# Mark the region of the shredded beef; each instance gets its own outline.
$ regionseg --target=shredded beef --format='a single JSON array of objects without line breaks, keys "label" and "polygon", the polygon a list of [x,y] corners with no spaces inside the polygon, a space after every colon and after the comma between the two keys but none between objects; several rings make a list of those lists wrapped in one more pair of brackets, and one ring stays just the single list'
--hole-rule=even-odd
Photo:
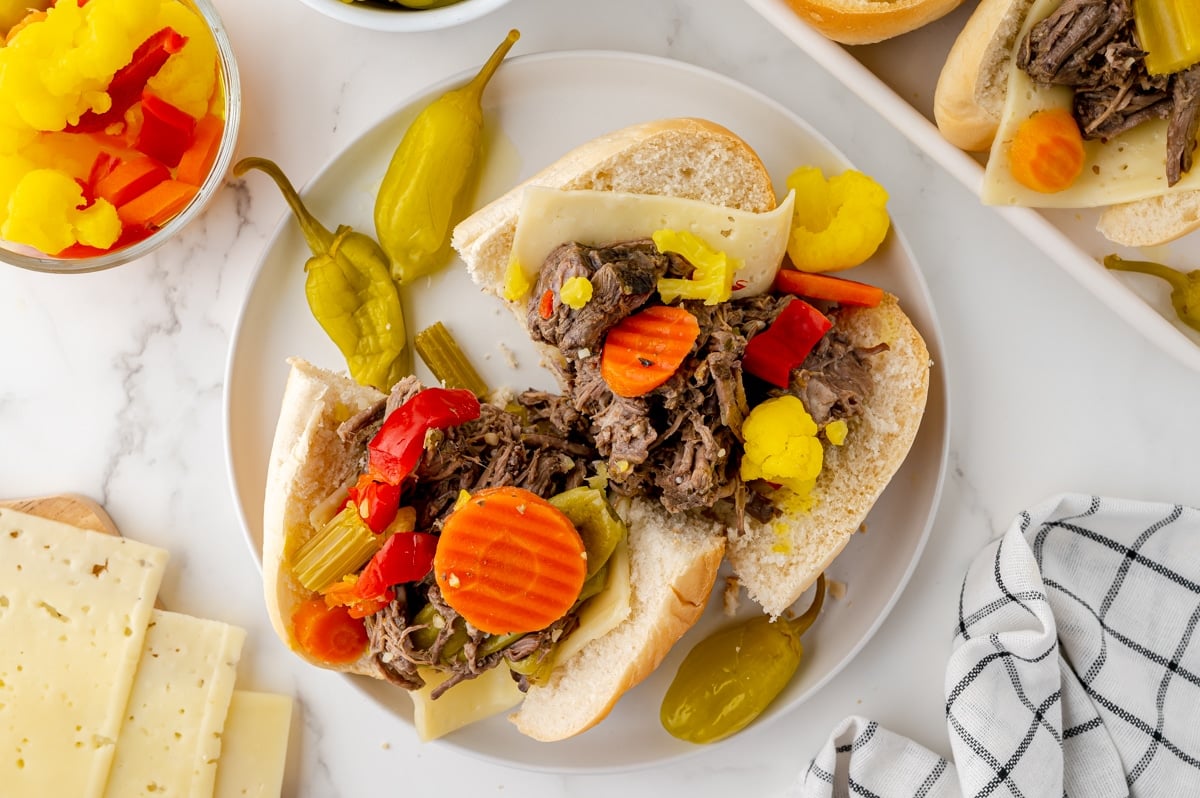
[{"label": "shredded beef", "polygon": [[592,453],[581,417],[567,406],[564,399],[544,392],[529,392],[516,398],[528,418],[488,403],[482,404],[480,418],[467,424],[430,433],[424,453],[414,472],[415,479],[407,483],[403,501],[416,509],[418,529],[436,529],[463,489],[472,492],[485,488],[503,485],[523,488],[541,496],[548,496],[582,484]]},{"label": "shredded beef", "polygon": [[[772,515],[769,501],[756,494],[750,495],[738,475],[742,421],[750,408],[741,363],[748,340],[771,324],[792,297],[765,295],[708,305],[692,299],[682,303],[697,319],[701,331],[693,350],[665,384],[638,398],[616,396],[599,373],[603,334],[618,321],[655,301],[654,284],[660,276],[687,278],[694,269],[683,257],[660,255],[651,240],[594,248],[572,243],[554,250],[542,270],[526,315],[537,340],[556,346],[562,355],[559,364],[572,409],[590,422],[589,434],[597,453],[604,459],[610,490],[623,495],[646,495],[658,499],[670,512],[708,511],[721,502],[730,502],[739,528],[745,513],[764,520]],[[824,420],[854,415],[870,385],[867,360],[871,352],[850,347],[843,336],[830,334],[798,372],[792,390]],[[586,277],[593,282],[593,298],[579,311],[560,303],[546,319],[541,296],[573,277]]]},{"label": "shredded beef", "polygon": [[1200,65],[1169,75],[1152,75],[1147,71],[1134,20],[1132,0],[1064,0],[1056,10],[1033,26],[1018,48],[1017,65],[1038,83],[1067,86],[1074,89],[1073,111],[1085,138],[1107,140],[1152,119],[1168,120],[1166,166],[1168,185],[1174,185],[1191,167],[1200,115]]},{"label": "shredded beef", "polygon": [[[538,299],[531,306],[527,315],[528,325],[535,339],[555,346],[565,351],[592,350],[598,348],[606,331],[650,298],[656,289],[657,280],[667,272],[671,260],[680,256],[660,254],[651,240],[640,240],[596,248],[570,243],[562,244],[550,254],[540,272],[533,296]],[[587,278],[592,284],[592,297],[582,309],[575,310],[559,302],[547,319],[543,317],[540,298],[549,290],[556,298],[564,282],[573,277]]]},{"label": "shredded beef", "polygon": [[793,370],[788,392],[799,397],[819,428],[834,420],[851,418],[860,414],[862,399],[868,395],[871,387],[870,356],[887,350],[887,343],[882,343],[870,348],[855,347],[835,325],[817,344],[800,368]]}]

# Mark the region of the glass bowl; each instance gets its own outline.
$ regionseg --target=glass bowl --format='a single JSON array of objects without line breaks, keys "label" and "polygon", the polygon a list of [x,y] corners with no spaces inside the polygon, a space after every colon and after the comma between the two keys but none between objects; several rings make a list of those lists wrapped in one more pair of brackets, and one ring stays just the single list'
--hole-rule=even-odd
[{"label": "glass bowl", "polygon": [[510,0],[459,0],[449,4],[427,9],[410,9],[385,0],[355,0],[351,3],[344,0],[301,0],[308,6],[331,18],[357,26],[382,31],[405,32],[427,31],[455,26],[483,16],[506,4]]},{"label": "glass bowl", "polygon": [[215,40],[219,70],[218,80],[223,96],[224,126],[215,159],[197,193],[183,210],[146,237],[121,248],[86,257],[62,258],[44,255],[29,247],[0,240],[0,262],[36,271],[59,273],[79,273],[99,271],[126,263],[146,255],[168,241],[200,214],[222,185],[233,158],[241,116],[241,89],[237,65],[228,35],[211,0],[179,0],[199,14],[207,24]]}]

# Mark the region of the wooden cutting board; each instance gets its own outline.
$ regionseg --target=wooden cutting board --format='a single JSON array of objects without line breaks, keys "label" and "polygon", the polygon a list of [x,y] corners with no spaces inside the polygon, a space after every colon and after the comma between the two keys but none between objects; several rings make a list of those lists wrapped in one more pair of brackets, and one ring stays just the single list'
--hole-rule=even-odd
[{"label": "wooden cutting board", "polygon": [[113,535],[120,535],[116,525],[103,508],[96,502],[86,497],[76,494],[57,494],[43,497],[0,501],[0,507],[3,507],[61,522],[74,526]]}]

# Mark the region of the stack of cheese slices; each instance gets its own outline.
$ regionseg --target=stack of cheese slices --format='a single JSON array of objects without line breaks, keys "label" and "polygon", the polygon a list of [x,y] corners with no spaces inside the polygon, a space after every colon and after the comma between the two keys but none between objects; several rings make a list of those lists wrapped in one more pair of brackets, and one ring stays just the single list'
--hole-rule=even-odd
[{"label": "stack of cheese slices", "polygon": [[0,786],[0,793],[11,798],[124,798],[165,795],[186,798],[278,797],[281,791],[292,705],[290,697],[234,689],[245,631],[227,624],[156,609],[154,605],[168,559],[167,551],[120,537],[90,531],[0,507]]}]

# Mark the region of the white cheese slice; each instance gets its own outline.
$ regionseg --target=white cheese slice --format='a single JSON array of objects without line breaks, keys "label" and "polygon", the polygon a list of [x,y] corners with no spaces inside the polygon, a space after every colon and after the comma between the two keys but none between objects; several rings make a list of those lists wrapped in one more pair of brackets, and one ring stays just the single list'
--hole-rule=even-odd
[{"label": "white cheese slice", "polygon": [[485,671],[478,676],[455,685],[436,699],[431,698],[431,691],[448,678],[449,674],[426,669],[419,670],[426,684],[418,690],[408,692],[414,707],[414,723],[419,739],[426,742],[438,738],[458,729],[516,706],[524,697],[506,666],[502,664]]},{"label": "white cheese slice", "polygon": [[105,794],[106,798],[160,798],[164,795],[180,798],[211,798],[221,746],[221,733],[232,694],[245,631],[224,623],[156,610],[146,633],[144,647],[118,739],[116,753]]},{"label": "white cheese slice", "polygon": [[0,508],[0,659],[0,790],[6,798],[100,797],[108,777],[123,715],[132,687],[148,623],[168,557],[164,550],[115,536],[106,535]]},{"label": "white cheese slice", "polygon": [[566,241],[595,246],[650,237],[656,230],[669,229],[690,232],[705,241],[710,247],[741,263],[734,276],[734,297],[757,295],[769,289],[785,253],[791,228],[794,197],[792,192],[772,211],[761,213],[736,210],[699,201],[666,196],[590,190],[565,190],[531,185],[524,190],[511,254],[527,276],[534,277],[551,251]]},{"label": "white cheese slice", "polygon": [[293,705],[292,698],[284,695],[234,690],[222,735],[222,750],[217,772],[213,798],[280,798],[284,777]]},{"label": "white cheese slice", "polygon": [[[1019,125],[1037,111],[1053,108],[1071,109],[1073,90],[1063,86],[1051,87],[1036,85],[1025,72],[1015,67],[1010,58],[1010,74],[1002,119],[986,165],[981,194],[984,204],[1038,207],[1076,208],[1103,206],[1192,189],[1200,188],[1200,166],[1189,170],[1174,187],[1168,187],[1165,172],[1167,124],[1165,120],[1151,120],[1107,141],[1084,141],[1085,159],[1082,172],[1074,184],[1061,192],[1043,193],[1024,187],[1012,177],[1009,156],[1011,144]],[[1030,28],[1058,7],[1060,0],[1035,0],[1017,42],[1023,41]]]},{"label": "white cheese slice", "polygon": [[581,650],[588,643],[603,636],[621,624],[630,615],[632,590],[630,578],[630,562],[627,538],[621,540],[613,551],[608,563],[609,570],[604,589],[585,603],[579,611],[579,624],[574,631],[559,643],[554,652],[555,662],[564,663]]}]

